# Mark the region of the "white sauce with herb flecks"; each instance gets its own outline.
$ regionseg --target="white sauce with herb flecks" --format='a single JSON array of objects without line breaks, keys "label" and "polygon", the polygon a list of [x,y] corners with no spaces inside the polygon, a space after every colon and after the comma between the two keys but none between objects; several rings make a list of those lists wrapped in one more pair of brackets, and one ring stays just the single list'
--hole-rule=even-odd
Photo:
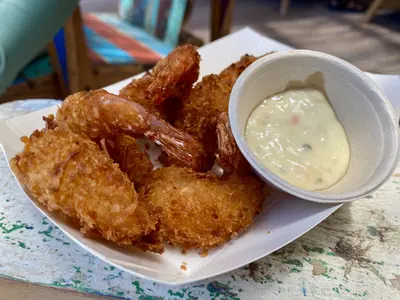
[{"label": "white sauce with herb flecks", "polygon": [[336,116],[325,95],[316,89],[308,88],[288,90],[274,95],[264,100],[251,114],[248,121],[245,135],[248,143],[255,156],[272,172],[286,181],[295,186],[308,190],[320,190],[328,188],[340,180],[346,173],[350,157],[350,150],[345,131]]}]

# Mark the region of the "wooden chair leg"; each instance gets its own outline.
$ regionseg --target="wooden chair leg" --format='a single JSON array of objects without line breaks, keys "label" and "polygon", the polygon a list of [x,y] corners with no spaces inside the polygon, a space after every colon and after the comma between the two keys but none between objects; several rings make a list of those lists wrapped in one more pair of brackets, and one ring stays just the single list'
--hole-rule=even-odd
[{"label": "wooden chair leg", "polygon": [[290,4],[290,0],[281,0],[280,3],[280,12],[281,16],[285,16],[289,8]]},{"label": "wooden chair leg", "polygon": [[60,94],[60,97],[63,99],[68,96],[68,91],[64,81],[63,74],[61,66],[59,62],[59,59],[54,41],[51,41],[48,46],[47,48],[50,58],[51,63],[53,70],[57,77],[57,83]]},{"label": "wooden chair leg", "polygon": [[379,9],[382,5],[384,1],[385,0],[374,0],[370,5],[368,10],[365,15],[365,22],[371,22],[372,20],[375,16]]},{"label": "wooden chair leg", "polygon": [[94,89],[96,86],[91,62],[89,57],[83,30],[83,23],[80,9],[78,7],[74,12],[71,18],[67,21],[64,29],[65,33],[65,39],[67,62],[68,77],[70,92],[73,93],[84,90]]},{"label": "wooden chair leg", "polygon": [[211,41],[215,40],[226,35],[230,33],[231,26],[233,18],[234,0],[211,0],[211,27],[210,25],[211,33]]}]

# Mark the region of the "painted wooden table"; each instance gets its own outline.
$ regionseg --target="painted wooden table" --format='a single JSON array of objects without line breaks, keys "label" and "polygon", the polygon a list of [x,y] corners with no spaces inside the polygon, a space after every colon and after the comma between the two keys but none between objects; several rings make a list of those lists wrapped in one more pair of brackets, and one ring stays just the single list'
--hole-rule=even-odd
[{"label": "painted wooden table", "polygon": [[[129,275],[105,263],[88,253],[66,237],[63,233],[30,204],[18,187],[8,167],[5,157],[0,155],[0,299],[93,299],[100,295],[125,299],[300,299],[400,299],[400,166],[386,184],[378,191],[366,199],[343,206],[319,225],[295,241],[271,255],[233,272],[207,280],[185,286],[171,287]],[[33,107],[31,103],[21,102],[0,107],[0,118],[22,114],[54,103],[39,100]]]}]

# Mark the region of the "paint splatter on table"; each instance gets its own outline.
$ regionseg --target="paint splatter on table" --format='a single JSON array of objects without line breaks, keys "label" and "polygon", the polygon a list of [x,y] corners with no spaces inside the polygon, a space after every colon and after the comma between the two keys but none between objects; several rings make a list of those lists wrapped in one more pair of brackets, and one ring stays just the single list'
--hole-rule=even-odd
[{"label": "paint splatter on table", "polygon": [[318,226],[287,246],[266,257],[238,270],[207,280],[185,286],[171,287],[135,277],[105,263],[88,253],[73,242],[31,205],[19,189],[8,167],[5,157],[0,154],[0,276],[48,286],[128,299],[299,299],[304,298],[317,299],[400,299],[400,168],[398,167],[394,175],[380,190],[365,199],[342,207]]}]

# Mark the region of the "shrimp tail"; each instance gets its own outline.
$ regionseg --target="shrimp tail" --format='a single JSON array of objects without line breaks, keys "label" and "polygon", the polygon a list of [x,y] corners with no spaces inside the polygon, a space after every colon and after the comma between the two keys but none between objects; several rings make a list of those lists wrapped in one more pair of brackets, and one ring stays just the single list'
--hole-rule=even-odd
[{"label": "shrimp tail", "polygon": [[224,172],[229,173],[235,171],[242,174],[247,174],[251,173],[251,168],[249,164],[240,151],[233,136],[230,126],[228,115],[229,114],[225,112],[221,114],[217,123],[216,132],[217,133],[218,145],[216,156],[217,162],[224,170]]}]

